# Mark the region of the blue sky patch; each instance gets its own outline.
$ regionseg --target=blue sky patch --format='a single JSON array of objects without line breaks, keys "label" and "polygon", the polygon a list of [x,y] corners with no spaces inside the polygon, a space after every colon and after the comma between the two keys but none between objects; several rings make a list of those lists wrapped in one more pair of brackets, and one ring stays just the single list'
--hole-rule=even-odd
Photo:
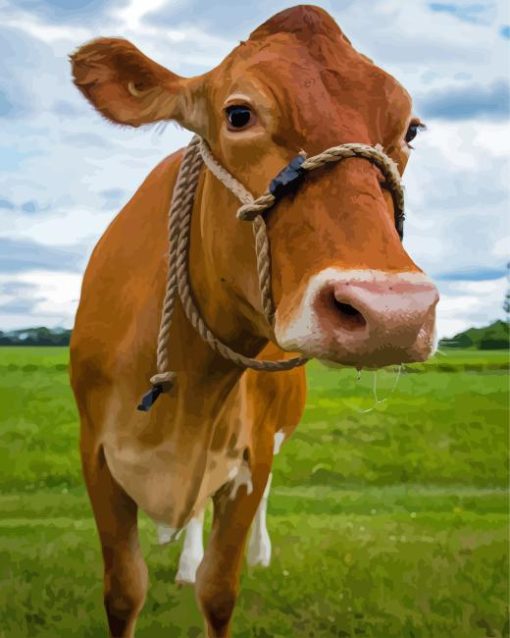
[{"label": "blue sky patch", "polygon": [[15,210],[16,207],[13,202],[8,199],[6,199],[2,198],[1,200],[0,198],[0,209],[11,210]]},{"label": "blue sky patch", "polygon": [[22,9],[47,20],[56,23],[78,23],[84,20],[99,20],[106,11],[114,6],[121,6],[126,3],[122,0],[111,1],[113,0],[10,0],[9,5],[18,9]]},{"label": "blue sky patch", "polygon": [[15,105],[13,101],[9,97],[6,90],[0,87],[0,118],[4,117],[8,117],[12,116],[15,112]]},{"label": "blue sky patch", "polygon": [[482,24],[488,24],[494,20],[496,12],[495,4],[487,0],[485,3],[476,3],[464,2],[460,3],[440,2],[430,2],[428,5],[431,11],[438,13],[445,13],[451,15],[460,20],[466,22]]},{"label": "blue sky patch", "polygon": [[435,279],[442,281],[471,281],[475,282],[486,281],[490,281],[500,279],[506,275],[506,270],[503,268],[492,268],[480,267],[478,268],[467,268],[463,270],[460,270],[444,272],[435,276]]},{"label": "blue sky patch", "polygon": [[510,113],[510,87],[507,81],[499,80],[488,86],[473,84],[444,89],[427,94],[416,100],[419,111],[425,118],[436,118],[450,120],[461,120],[473,118],[498,119],[503,119],[508,117]]},{"label": "blue sky patch", "polygon": [[502,25],[500,29],[500,35],[505,39],[510,39],[510,25]]},{"label": "blue sky patch", "polygon": [[83,257],[84,251],[81,246],[63,248],[44,245],[31,240],[19,240],[0,237],[0,272],[9,273],[16,273],[34,270],[44,270],[70,272],[79,272],[83,267]]}]

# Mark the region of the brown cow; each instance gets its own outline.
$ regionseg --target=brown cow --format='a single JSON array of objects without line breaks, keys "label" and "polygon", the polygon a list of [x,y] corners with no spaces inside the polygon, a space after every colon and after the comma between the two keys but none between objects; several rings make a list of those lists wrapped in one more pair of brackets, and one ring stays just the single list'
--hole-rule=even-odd
[{"label": "brown cow", "polygon": [[[177,382],[146,414],[136,411],[137,402],[156,366],[156,342],[167,273],[167,215],[182,153],[178,151],[156,167],[110,226],[95,249],[86,272],[71,346],[72,383],[80,414],[82,464],[102,546],[105,571],[105,603],[111,636],[132,637],[147,589],[147,571],[138,542],[137,512],[140,507],[158,522],[178,530],[202,509],[207,497],[214,496],[214,522],[207,550],[197,573],[196,592],[211,638],[229,636],[246,537],[271,470],[274,430],[301,413],[305,395],[303,369],[272,373],[245,372],[210,349],[188,322],[181,304],[177,304],[168,343],[171,369],[177,371]],[[378,169],[364,159],[349,159],[312,172],[294,195],[285,196],[266,217],[271,248],[272,291],[276,312],[273,331],[262,315],[251,225],[236,219],[237,199],[209,170],[202,169],[193,209],[189,269],[194,296],[206,323],[224,343],[249,356],[256,356],[271,341],[274,353],[293,351],[331,362],[370,367],[425,359],[433,349],[437,290],[406,253],[395,230],[393,202]],[[302,149],[311,155],[347,141],[380,146],[404,170],[409,152],[407,144],[420,124],[412,118],[410,97],[393,78],[355,50],[329,15],[316,7],[301,6],[279,13],[257,29],[216,68],[202,76],[184,79],[155,63],[124,39],[99,39],[83,46],[72,57],[75,84],[100,113],[116,123],[134,126],[172,119],[205,139],[217,160],[255,194],[263,193],[269,181]]]}]

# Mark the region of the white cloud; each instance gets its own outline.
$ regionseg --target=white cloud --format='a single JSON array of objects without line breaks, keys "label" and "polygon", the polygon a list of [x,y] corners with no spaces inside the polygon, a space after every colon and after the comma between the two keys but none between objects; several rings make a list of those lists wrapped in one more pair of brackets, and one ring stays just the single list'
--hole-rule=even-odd
[{"label": "white cloud", "polygon": [[135,30],[139,28],[144,17],[146,15],[161,8],[167,4],[167,0],[129,0],[126,5],[112,11],[111,14],[114,19],[120,20],[120,28],[125,28],[131,30]]},{"label": "white cloud", "polygon": [[[497,280],[487,281],[467,282],[463,281],[453,282],[440,282],[441,296],[437,311],[438,333],[442,336],[450,337],[472,326],[481,327],[503,315],[502,305],[508,285],[507,279],[503,277]],[[492,310],[491,317],[487,316],[487,307]]]},{"label": "white cloud", "polygon": [[492,255],[497,259],[503,261],[503,260],[508,262],[510,258],[510,240],[508,235],[496,240],[493,246]]},{"label": "white cloud", "polygon": [[25,287],[31,292],[25,292],[27,302],[35,301],[29,313],[6,313],[2,312],[1,306],[14,299],[8,295],[0,295],[0,324],[2,330],[8,330],[26,327],[44,325],[48,327],[71,327],[74,323],[74,316],[78,302],[82,278],[79,274],[48,271],[31,271],[18,274],[0,274],[0,287],[7,282],[14,282],[29,285]]},{"label": "white cloud", "polygon": [[30,239],[46,245],[55,246],[66,246],[83,242],[89,244],[90,250],[115,215],[117,211],[93,211],[81,208],[76,208],[61,212],[53,211],[44,215],[36,215],[34,220],[27,223],[26,215],[14,215],[9,211],[0,211],[0,236],[16,239]]},{"label": "white cloud", "polygon": [[13,16],[7,16],[2,19],[2,26],[18,29],[36,39],[48,44],[62,43],[62,41],[69,42],[77,42],[86,40],[91,38],[91,31],[85,28],[67,25],[51,24],[42,21],[35,16],[23,11],[19,11]]},{"label": "white cloud", "polygon": [[[398,77],[412,93],[423,91],[425,81],[431,87],[451,86],[454,82],[463,81],[457,75],[462,74],[464,78],[477,77],[487,83],[497,77],[506,77],[508,69],[507,43],[498,36],[498,25],[496,19],[487,24],[473,24],[461,21],[447,13],[435,13],[430,11],[427,0],[415,0],[411,3],[400,0],[387,0],[376,2],[369,0],[359,0],[350,4],[348,8],[339,10],[335,8],[333,12],[338,22],[360,50],[373,57],[375,61]],[[502,9],[507,4],[505,0],[499,0],[498,4]]]},{"label": "white cloud", "polygon": [[[509,126],[505,123],[473,122],[443,122],[436,120],[429,123],[429,129],[421,134],[417,140],[405,176],[408,216],[406,227],[406,245],[411,255],[424,269],[433,274],[485,267],[502,267],[508,259],[505,255],[505,245],[508,254],[508,238],[510,231],[510,221],[506,213],[509,206],[509,161],[503,152],[503,147],[509,136]],[[486,313],[494,312],[494,308],[487,306]]]}]

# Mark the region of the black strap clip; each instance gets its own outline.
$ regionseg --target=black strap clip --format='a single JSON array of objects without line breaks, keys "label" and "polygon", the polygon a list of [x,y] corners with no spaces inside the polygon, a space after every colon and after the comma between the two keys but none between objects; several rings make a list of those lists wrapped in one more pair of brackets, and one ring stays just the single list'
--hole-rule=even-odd
[{"label": "black strap clip", "polygon": [[286,167],[281,170],[278,174],[271,182],[269,188],[269,192],[277,199],[278,199],[295,188],[298,182],[302,178],[306,171],[301,167],[306,158],[302,155],[298,155],[292,159]]},{"label": "black strap clip", "polygon": [[144,412],[148,412],[151,408],[159,396],[163,392],[163,388],[162,384],[157,384],[152,387],[149,391],[144,394],[138,406],[137,405],[137,410]]}]

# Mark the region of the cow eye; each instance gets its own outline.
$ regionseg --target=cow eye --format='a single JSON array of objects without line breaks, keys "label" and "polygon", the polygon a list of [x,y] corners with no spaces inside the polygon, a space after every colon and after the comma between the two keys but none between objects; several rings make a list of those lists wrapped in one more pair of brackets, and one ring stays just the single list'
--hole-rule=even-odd
[{"label": "cow eye", "polygon": [[415,139],[417,135],[419,130],[425,127],[423,123],[418,120],[411,122],[408,128],[405,136],[405,140],[408,145],[413,139]]},{"label": "cow eye", "polygon": [[253,123],[254,115],[250,108],[244,105],[233,105],[226,108],[225,110],[228,128],[230,130],[241,130],[246,128]]}]

